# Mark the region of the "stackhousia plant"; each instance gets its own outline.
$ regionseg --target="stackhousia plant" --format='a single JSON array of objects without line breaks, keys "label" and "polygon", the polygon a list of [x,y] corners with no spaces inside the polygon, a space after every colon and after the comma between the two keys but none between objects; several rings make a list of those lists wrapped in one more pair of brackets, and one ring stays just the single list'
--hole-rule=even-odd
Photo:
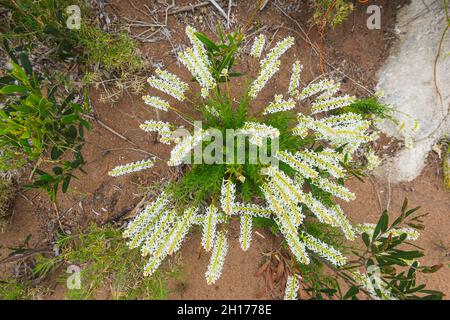
[{"label": "stackhousia plant", "polygon": [[[150,120],[140,125],[144,131],[158,133],[162,143],[175,144],[166,163],[170,166],[183,166],[183,177],[168,186],[160,196],[151,203],[130,222],[123,234],[131,249],[139,248],[148,261],[144,271],[145,275],[152,275],[165,258],[178,250],[194,224],[202,228],[202,247],[212,254],[205,274],[208,285],[215,283],[221,275],[228,249],[227,227],[232,219],[240,219],[240,245],[244,251],[250,249],[254,219],[264,217],[275,221],[290,250],[300,264],[309,264],[312,255],[324,260],[337,267],[346,265],[346,256],[336,248],[308,232],[305,222],[310,219],[337,228],[350,241],[355,239],[356,230],[349,221],[342,209],[334,200],[352,201],[356,196],[344,184],[356,151],[378,137],[372,128],[370,119],[359,114],[348,112],[341,113],[333,112],[351,104],[355,98],[347,95],[336,95],[340,89],[339,83],[325,79],[301,86],[302,65],[298,61],[293,64],[288,91],[276,95],[268,105],[261,106],[257,98],[266,85],[280,69],[280,58],[294,43],[292,36],[281,40],[271,50],[266,49],[266,38],[262,35],[256,38],[250,52],[251,56],[259,62],[259,70],[256,78],[252,79],[240,98],[232,95],[231,78],[242,75],[232,71],[236,53],[243,38],[241,33],[225,36],[219,31],[221,42],[217,44],[188,25],[186,32],[192,46],[179,53],[179,60],[191,73],[194,81],[190,83],[165,70],[159,70],[147,80],[150,86],[162,92],[163,96],[143,96],[145,103],[159,111],[173,111],[191,123],[194,133],[182,138],[173,133],[175,126],[167,122]],[[205,150],[214,130],[224,133],[232,129],[246,137],[243,163],[236,162],[234,153],[238,148],[239,142],[231,148],[224,142],[222,148],[216,148],[214,152],[223,152],[227,160],[222,163],[195,162],[188,166],[183,165],[192,162],[192,151],[199,148]],[[152,158],[114,168],[108,174],[115,176],[151,168],[157,159]],[[193,123],[174,106],[173,102],[186,104],[203,114],[203,129]],[[271,161],[250,161],[250,150],[264,150],[271,152]],[[293,297],[299,279],[295,274],[288,279],[286,297]],[[368,167],[374,167],[378,161],[373,152],[368,152]],[[258,114],[250,114],[249,107],[253,104],[264,110]]]}]

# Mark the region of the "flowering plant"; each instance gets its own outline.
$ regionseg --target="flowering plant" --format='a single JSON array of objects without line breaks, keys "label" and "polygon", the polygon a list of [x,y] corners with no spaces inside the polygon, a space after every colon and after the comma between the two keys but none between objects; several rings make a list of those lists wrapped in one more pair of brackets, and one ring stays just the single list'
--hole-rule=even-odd
[{"label": "flowering plant", "polygon": [[424,250],[411,242],[419,238],[419,230],[425,229],[423,218],[427,215],[418,213],[419,208],[408,209],[408,200],[405,199],[399,215],[393,220],[387,210],[381,213],[379,220],[376,224],[366,223],[356,225],[354,229],[360,240],[352,248],[352,259],[346,263],[345,268],[326,268],[322,270],[313,266],[308,266],[309,271],[303,268],[301,283],[291,276],[288,280],[288,285],[286,291],[286,298],[295,298],[300,285],[313,299],[336,298],[340,300],[366,298],[377,300],[419,300],[440,300],[444,297],[442,292],[428,289],[425,283],[420,283],[418,275],[430,274],[439,271],[443,266],[442,264],[432,265],[424,265],[417,260],[424,256]]},{"label": "flowering plant", "polygon": [[[150,86],[179,102],[201,111],[206,124],[205,128],[182,117],[194,127],[195,132],[180,138],[171,123],[151,120],[141,125],[142,130],[159,133],[162,143],[175,143],[167,163],[170,167],[193,163],[192,150],[209,150],[215,161],[196,161],[184,171],[182,178],[168,186],[163,193],[134,218],[124,232],[130,248],[139,248],[148,261],[144,271],[145,275],[151,275],[167,256],[177,251],[193,225],[202,226],[202,247],[212,255],[205,275],[208,284],[215,283],[221,274],[227,252],[227,226],[232,219],[240,219],[240,246],[245,251],[251,246],[253,221],[261,217],[274,220],[293,255],[300,264],[308,264],[312,255],[324,259],[336,267],[342,267],[347,259],[341,251],[310,233],[306,221],[312,219],[337,229],[349,240],[355,240],[355,230],[334,198],[350,201],[356,197],[343,183],[349,174],[355,151],[378,137],[371,131],[371,119],[352,112],[334,113],[335,110],[343,108],[353,103],[355,97],[334,95],[341,89],[338,83],[325,79],[311,83],[301,89],[302,65],[298,61],[293,64],[287,93],[275,95],[274,100],[265,107],[261,114],[250,115],[250,106],[266,85],[280,69],[280,58],[294,43],[294,38],[288,37],[280,41],[265,54],[265,37],[261,35],[255,39],[250,55],[259,61],[259,71],[238,102],[231,94],[230,78],[239,74],[232,72],[236,51],[243,38],[239,32],[225,38],[221,33],[222,44],[217,44],[188,25],[186,32],[192,46],[179,53],[179,60],[190,72],[197,84],[189,84],[166,70],[156,70],[156,74],[148,79]],[[110,175],[115,176],[149,168],[155,163],[156,159],[146,159],[142,161],[120,166],[110,171]],[[161,111],[173,111],[181,116],[182,112],[162,97],[143,96],[145,103]],[[218,137],[232,129],[245,140],[235,143],[236,135],[225,143]],[[298,283],[298,276],[291,275],[285,296],[292,296]],[[297,107],[309,105],[310,112],[299,112]],[[378,161],[371,152],[368,167]],[[215,136],[215,147],[211,149],[207,142]],[[253,158],[255,150],[261,152]],[[219,51],[220,59],[214,58]]]}]

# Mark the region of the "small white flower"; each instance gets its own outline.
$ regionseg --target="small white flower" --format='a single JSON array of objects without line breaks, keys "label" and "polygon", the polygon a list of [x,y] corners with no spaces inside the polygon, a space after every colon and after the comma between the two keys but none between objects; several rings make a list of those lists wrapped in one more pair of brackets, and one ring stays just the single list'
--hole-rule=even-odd
[{"label": "small white flower", "polygon": [[335,97],[326,98],[328,99],[319,100],[313,103],[311,108],[312,114],[314,114],[328,111],[345,107],[351,104],[355,101],[355,98],[347,95],[343,96]]},{"label": "small white flower", "polygon": [[217,216],[217,208],[212,204],[211,204],[208,209],[206,216],[204,218],[202,228],[202,245],[204,249],[208,252],[212,249],[215,239],[216,234]]},{"label": "small white flower", "polygon": [[305,243],[308,249],[315,252],[332,263],[333,264],[338,267],[343,266],[346,262],[346,258],[339,251],[320,240],[314,237],[309,234],[303,232],[299,235],[301,240]]},{"label": "small white flower", "polygon": [[378,167],[381,163],[382,162],[380,158],[378,157],[373,149],[372,149],[366,153],[365,156],[367,160],[367,167],[366,165],[367,170],[371,171]]},{"label": "small white flower", "polygon": [[167,94],[180,101],[184,101],[185,100],[184,91],[182,88],[176,86],[172,83],[162,79],[158,77],[153,76],[148,78],[147,82],[148,82],[150,86]]},{"label": "small white flower", "polygon": [[275,46],[260,63],[260,71],[258,77],[253,82],[249,93],[250,97],[255,98],[274,74],[278,71],[281,63],[279,57],[289,49],[294,43],[294,37],[288,37],[278,42]]},{"label": "small white flower", "polygon": [[221,76],[225,77],[226,79],[228,76],[228,69],[227,68],[223,68],[221,72]]},{"label": "small white flower", "polygon": [[231,180],[226,180],[224,179],[222,183],[221,193],[221,197],[220,200],[222,209],[225,214],[229,215],[233,215],[235,202],[235,198],[236,188],[234,184]]},{"label": "small white flower", "polygon": [[234,213],[238,215],[250,215],[253,217],[257,217],[270,218],[272,215],[272,211],[269,209],[265,207],[250,203],[240,203],[236,202],[234,206]]},{"label": "small white flower", "polygon": [[282,95],[275,95],[274,102],[271,102],[268,107],[267,106],[263,112],[264,115],[270,114],[278,112],[286,111],[294,109],[296,104],[294,100],[290,98],[289,100],[284,100]]},{"label": "small white flower", "polygon": [[298,61],[297,61],[293,64],[292,68],[292,72],[288,90],[288,92],[291,97],[295,97],[298,96],[299,92],[298,92],[300,85],[300,78],[303,67],[303,65]]},{"label": "small white flower", "polygon": [[145,240],[143,245],[141,248],[141,253],[144,257],[148,255],[154,255],[157,250],[160,243],[161,239],[167,239],[170,231],[177,216],[177,211],[173,209],[169,211],[166,211],[164,215],[160,217],[149,234]]},{"label": "small white flower", "polygon": [[337,197],[348,202],[349,201],[353,200],[356,198],[355,194],[351,192],[346,188],[345,187],[338,184],[333,181],[327,179],[320,176],[319,176],[312,180],[313,184],[328,192]]},{"label": "small white flower", "polygon": [[176,166],[182,164],[182,163],[190,153],[192,149],[193,149],[198,145],[208,136],[209,136],[209,132],[205,130],[200,130],[193,135],[186,137],[172,149],[171,154],[170,160],[167,162],[169,166]]},{"label": "small white flower", "polygon": [[260,63],[261,67],[261,70],[263,70],[269,66],[274,64],[286,51],[294,45],[294,38],[290,36],[289,36],[278,42],[275,46]]},{"label": "small white flower", "polygon": [[263,139],[273,139],[278,138],[280,134],[278,129],[261,123],[251,122],[245,122],[243,128],[239,130],[241,134],[249,135],[249,141],[253,144],[262,147],[263,143]]},{"label": "small white flower", "polygon": [[152,159],[143,160],[123,165],[118,166],[108,172],[108,175],[115,177],[123,175],[129,173],[136,172],[150,168],[154,166],[155,162],[155,158],[150,158]]},{"label": "small white flower", "polygon": [[147,121],[145,121],[143,125],[142,123],[139,127],[143,130],[147,132],[155,132],[159,133],[161,137],[160,141],[165,144],[169,144],[171,142],[171,138],[172,132],[170,128],[170,124],[166,122],[151,120]]},{"label": "small white flower", "polygon": [[251,49],[250,55],[254,57],[255,58],[260,58],[261,55],[264,49],[264,48],[266,41],[266,37],[262,34],[261,34],[256,38],[255,39]]},{"label": "small white flower", "polygon": [[[403,234],[406,234],[406,240],[413,241],[418,239],[420,235],[418,231],[414,229],[405,227],[401,228],[392,229],[383,234],[383,237],[387,237],[390,235],[395,236],[393,237],[398,237]],[[371,237],[372,237],[376,224],[368,223],[363,223],[365,224],[360,224],[356,226],[356,230],[357,230],[359,234],[366,233]]]},{"label": "small white flower", "polygon": [[279,196],[279,203],[290,215],[296,227],[303,221],[304,217],[301,211],[301,207],[296,204],[300,203],[304,203],[305,199],[303,192],[300,186],[295,183],[290,177],[280,170],[274,166],[267,167],[267,174],[270,178],[270,184],[272,192]]},{"label": "small white flower", "polygon": [[262,190],[269,207],[272,211],[276,213],[275,218],[274,218],[289,247],[299,263],[309,264],[309,258],[306,252],[305,245],[299,240],[297,227],[291,216],[284,207],[279,204],[279,199],[276,194],[277,191],[272,189],[272,187],[266,184],[262,185]]},{"label": "small white flower", "polygon": [[210,66],[210,62],[207,56],[207,52],[203,44],[198,38],[195,34],[197,31],[196,29],[190,26],[186,26],[186,33],[193,47],[193,51],[195,52],[196,56],[198,56],[203,64],[208,67]]},{"label": "small white flower", "polygon": [[249,92],[249,96],[255,99],[259,92],[263,89],[266,84],[279,69],[281,64],[282,63],[278,60],[272,64],[261,70],[257,78],[253,81]]},{"label": "small white flower", "polygon": [[315,152],[311,150],[305,150],[298,153],[298,156],[307,164],[312,167],[316,167],[322,170],[329,172],[332,176],[336,178],[340,178],[344,176],[344,168],[333,158],[327,157]]},{"label": "small white flower", "polygon": [[252,235],[252,227],[253,219],[251,215],[247,214],[241,216],[240,223],[240,233],[239,240],[241,247],[243,251],[247,251],[249,248],[251,243]]},{"label": "small white flower", "polygon": [[169,103],[166,101],[158,97],[154,96],[145,95],[144,97],[143,95],[143,99],[146,104],[151,106],[155,108],[163,111],[167,111],[170,107]]},{"label": "small white flower", "polygon": [[191,207],[186,209],[184,213],[177,221],[174,228],[176,230],[172,234],[167,244],[168,248],[167,252],[170,255],[177,251],[180,247],[193,223],[195,216],[199,208]]},{"label": "small white flower", "polygon": [[331,209],[334,213],[335,217],[336,217],[342,231],[343,231],[344,235],[348,240],[353,241],[355,238],[355,233],[354,228],[350,223],[339,205],[334,205]]},{"label": "small white flower", "polygon": [[165,81],[173,86],[177,87],[177,89],[184,92],[188,90],[189,88],[188,84],[184,82],[176,75],[169,72],[168,71],[157,68],[155,71],[161,80]]},{"label": "small white flower", "polygon": [[311,211],[317,218],[321,223],[326,223],[333,226],[338,227],[339,225],[338,220],[336,216],[334,211],[329,209],[325,206],[324,206],[322,202],[313,197],[311,193],[306,193],[305,196],[305,203],[307,206]]},{"label": "small white flower", "polygon": [[287,279],[285,291],[284,300],[297,300],[297,295],[300,285],[300,276],[299,276],[295,274],[293,275],[289,275]]},{"label": "small white flower", "polygon": [[216,237],[215,244],[211,256],[207,271],[205,275],[207,282],[209,285],[213,284],[220,278],[222,271],[224,265],[225,257],[228,251],[228,245],[225,231],[221,231]]},{"label": "small white flower", "polygon": [[281,161],[285,162],[287,164],[291,167],[296,170],[302,175],[307,178],[315,178],[318,176],[318,172],[312,168],[309,164],[309,163],[303,161],[303,160],[298,153],[294,154],[291,153],[287,151],[278,151],[275,157]]},{"label": "small white flower", "polygon": [[149,222],[156,218],[159,213],[165,208],[169,201],[169,199],[164,193],[152,203],[146,206],[144,210],[140,213],[129,223],[127,227],[123,233],[123,238],[132,238],[136,236],[141,230],[145,229]]},{"label": "small white flower", "polygon": [[179,52],[178,56],[183,65],[190,71],[193,76],[199,83],[202,89],[202,96],[205,98],[210,90],[216,87],[216,83],[209,69],[209,61],[207,57],[199,54],[199,53],[191,48],[187,48],[185,52]]},{"label": "small white flower", "polygon": [[217,109],[213,106],[206,105],[205,108],[207,112],[216,117],[220,117],[220,115]]},{"label": "small white flower", "polygon": [[[350,273],[354,280],[365,288],[369,293],[372,298],[376,300],[397,300],[397,298],[391,295],[390,290],[386,289],[385,285],[378,275],[374,273],[370,274],[362,274],[358,271],[351,271]],[[377,288],[379,293],[378,294],[374,287],[375,285]]]},{"label": "small white flower", "polygon": [[329,90],[333,90],[333,89],[335,85],[334,81],[330,80],[320,80],[322,81],[312,83],[310,84],[300,92],[296,98],[299,100],[303,100],[322,92],[328,92]]}]

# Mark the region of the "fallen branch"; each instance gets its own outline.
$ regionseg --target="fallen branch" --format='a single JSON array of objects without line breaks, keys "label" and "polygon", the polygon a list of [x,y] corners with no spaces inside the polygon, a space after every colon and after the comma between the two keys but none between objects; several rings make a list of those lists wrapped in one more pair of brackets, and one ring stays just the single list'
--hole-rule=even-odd
[{"label": "fallen branch", "polygon": [[194,11],[194,9],[210,5],[210,3],[209,1],[205,1],[200,3],[192,5],[192,4],[181,7],[173,11],[168,13],[168,16],[177,14],[189,11]]},{"label": "fallen branch", "polygon": [[219,4],[214,0],[209,0],[210,2],[219,12],[227,21],[228,19],[227,14],[225,12]]},{"label": "fallen branch", "polygon": [[129,139],[108,126],[100,120],[95,117],[89,115],[85,115],[85,117],[89,118],[91,120],[95,121],[104,128],[112,133],[121,139],[137,147],[138,145]]}]

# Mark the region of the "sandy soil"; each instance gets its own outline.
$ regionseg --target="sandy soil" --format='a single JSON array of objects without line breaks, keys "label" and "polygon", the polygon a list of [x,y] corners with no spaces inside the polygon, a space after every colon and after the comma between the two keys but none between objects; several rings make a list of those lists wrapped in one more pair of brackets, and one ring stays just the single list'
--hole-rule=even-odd
[{"label": "sandy soil", "polygon": [[[99,102],[100,92],[94,89],[91,93],[91,99],[97,118],[135,143],[134,145],[124,141],[94,122],[92,132],[87,135],[87,142],[84,153],[88,163],[85,168],[87,175],[79,174],[79,180],[74,181],[68,194],[60,196],[57,205],[60,223],[67,229],[85,225],[90,220],[107,221],[126,214],[139,202],[145,191],[145,187],[173,174],[166,165],[160,162],[151,171],[117,178],[108,177],[106,173],[116,165],[140,159],[146,156],[140,149],[166,158],[171,147],[158,143],[151,135],[143,134],[138,126],[145,120],[157,118],[157,114],[143,103],[139,95],[126,94],[114,105]],[[357,195],[357,200],[345,205],[346,212],[356,222],[375,221],[380,213],[377,192],[380,196],[382,208],[387,205],[394,210],[398,210],[404,197],[408,197],[412,206],[420,205],[430,214],[426,219],[427,228],[419,241],[420,245],[427,249],[426,263],[448,263],[450,241],[448,235],[450,221],[448,217],[450,206],[449,193],[442,189],[442,178],[438,170],[441,164],[435,158],[429,157],[430,164],[418,179],[410,183],[387,186],[387,181],[375,181],[375,187],[368,180],[364,184],[357,181],[350,181],[350,187]],[[204,277],[208,259],[204,254],[198,257],[199,233],[192,234],[184,244],[181,251],[181,263],[185,277],[182,291],[176,289],[179,284],[171,283],[172,292],[170,297],[176,299],[250,299],[279,298],[280,294],[269,291],[262,277],[255,277],[255,273],[263,261],[262,253],[270,251],[278,243],[267,231],[258,230],[263,237],[254,235],[252,246],[247,253],[239,249],[237,225],[231,229],[230,248],[222,277],[215,286],[207,286]],[[363,96],[368,94],[364,88],[356,84],[353,80],[371,89],[376,81],[376,73],[385,59],[394,40],[392,31],[397,7],[405,1],[376,1],[383,6],[383,17],[382,30],[367,30],[365,23],[365,7],[359,4],[354,14],[341,26],[326,34],[323,45],[327,60],[346,74],[343,78],[342,92]],[[301,5],[299,11],[289,13],[289,6],[282,6],[294,19],[290,20],[276,7],[270,4],[258,18],[260,24],[268,26],[266,34],[275,41],[289,33],[296,37],[296,45],[287,54],[281,70],[256,102],[255,111],[266,105],[281,88],[287,87],[290,67],[295,60],[301,60],[305,66],[304,81],[310,81],[321,74],[318,58],[301,38],[297,22],[305,28],[309,13]],[[52,233],[57,223],[55,210],[38,191],[29,191],[16,198],[11,224],[6,233],[0,235],[0,260],[8,254],[8,247],[19,245],[31,233],[31,243],[43,247],[52,237]],[[186,43],[183,31],[187,22],[201,30],[207,29],[207,24],[198,22],[198,17],[206,11],[196,11],[194,15],[169,16],[168,24],[172,34],[172,43]],[[156,43],[142,45],[141,49],[146,56],[154,61],[161,61],[171,70],[178,70],[175,59],[167,52],[173,48],[167,40]],[[450,271],[447,267],[426,279],[431,288],[450,294]],[[145,20],[145,15],[134,9],[125,1],[113,1],[115,10],[120,16]],[[233,16],[234,21],[243,22],[253,1],[241,1]],[[169,114],[160,114],[160,119],[183,125],[182,120]],[[0,275],[11,275],[12,264],[1,264]],[[318,38],[315,30],[310,30],[309,34],[314,42]],[[135,0],[135,5],[139,7],[148,2]],[[60,292],[52,298],[62,298],[64,292]],[[178,7],[190,1],[177,1]],[[181,75],[187,78],[187,73],[183,70]],[[333,69],[326,67],[327,73]]]}]

